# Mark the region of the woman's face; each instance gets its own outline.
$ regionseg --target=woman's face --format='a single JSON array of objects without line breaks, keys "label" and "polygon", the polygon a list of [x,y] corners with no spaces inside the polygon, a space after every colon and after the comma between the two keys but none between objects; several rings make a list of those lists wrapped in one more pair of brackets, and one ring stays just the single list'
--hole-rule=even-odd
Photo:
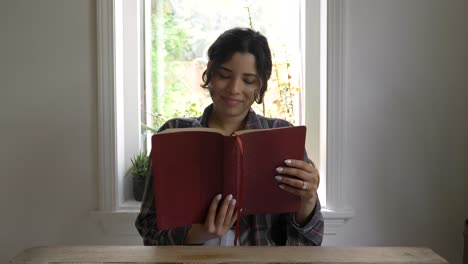
[{"label": "woman's face", "polygon": [[235,52],[231,58],[231,59],[221,64],[219,68],[214,73],[209,87],[211,95],[213,101],[214,109],[219,116],[224,117],[245,117],[254,101],[255,97],[255,92],[260,89],[260,78],[257,74],[255,56],[249,53],[245,53]]}]

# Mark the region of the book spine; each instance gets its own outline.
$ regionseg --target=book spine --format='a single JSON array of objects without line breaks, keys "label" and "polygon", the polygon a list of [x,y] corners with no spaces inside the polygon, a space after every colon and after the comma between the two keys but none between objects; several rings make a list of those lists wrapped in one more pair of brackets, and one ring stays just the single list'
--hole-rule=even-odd
[{"label": "book spine", "polygon": [[237,244],[240,232],[240,220],[242,212],[243,206],[243,196],[242,198],[244,191],[244,179],[245,175],[244,170],[244,145],[242,140],[240,136],[236,135],[235,137],[237,145],[238,152],[239,154],[235,156],[239,159],[237,171],[237,177],[238,183],[237,187],[238,199],[237,214],[236,227],[235,234],[234,245],[237,246]]},{"label": "book spine", "polygon": [[223,193],[222,191],[223,197],[232,194],[235,199],[238,199],[238,194],[237,189],[238,181],[237,156],[237,148],[236,143],[234,137],[228,136],[224,137],[223,164],[222,163],[223,169]]}]

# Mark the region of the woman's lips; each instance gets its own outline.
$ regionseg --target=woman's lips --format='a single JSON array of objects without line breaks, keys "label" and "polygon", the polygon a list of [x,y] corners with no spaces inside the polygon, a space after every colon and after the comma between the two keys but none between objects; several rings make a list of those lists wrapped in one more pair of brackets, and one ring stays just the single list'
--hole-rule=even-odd
[{"label": "woman's lips", "polygon": [[222,99],[225,103],[226,104],[230,106],[235,106],[243,102],[242,101],[242,100],[234,98],[226,97],[222,97]]}]

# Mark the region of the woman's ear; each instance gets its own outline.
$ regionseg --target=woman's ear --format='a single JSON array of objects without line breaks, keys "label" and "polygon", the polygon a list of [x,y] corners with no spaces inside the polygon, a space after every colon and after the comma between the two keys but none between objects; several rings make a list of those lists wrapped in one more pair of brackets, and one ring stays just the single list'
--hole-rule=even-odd
[{"label": "woman's ear", "polygon": [[214,93],[212,84],[210,83],[212,82],[208,83],[206,90],[207,88],[211,97],[212,96],[213,96]]},{"label": "woman's ear", "polygon": [[208,75],[208,73],[213,73],[213,61],[209,61],[207,64],[205,71]]},{"label": "woman's ear", "polygon": [[260,96],[260,90],[259,88],[255,90],[254,95],[254,101],[258,103],[259,104],[261,103]]}]

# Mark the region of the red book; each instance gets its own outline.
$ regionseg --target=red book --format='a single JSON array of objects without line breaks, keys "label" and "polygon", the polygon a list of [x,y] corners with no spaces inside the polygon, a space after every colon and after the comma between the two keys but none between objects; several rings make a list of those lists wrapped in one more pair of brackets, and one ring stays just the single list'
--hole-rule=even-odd
[{"label": "red book", "polygon": [[285,166],[284,159],[295,159],[302,160],[304,155],[306,127],[302,126],[267,129],[260,129],[239,131],[230,136],[223,135],[221,130],[209,128],[195,128],[169,129],[152,136],[152,162],[156,211],[158,228],[163,230],[198,223],[203,223],[209,206],[214,196],[222,192],[223,198],[231,193],[237,201],[237,206],[241,206],[242,216],[256,214],[294,212],[300,209],[301,203],[300,198],[279,188],[274,176],[278,175],[276,168],[280,166]]}]

